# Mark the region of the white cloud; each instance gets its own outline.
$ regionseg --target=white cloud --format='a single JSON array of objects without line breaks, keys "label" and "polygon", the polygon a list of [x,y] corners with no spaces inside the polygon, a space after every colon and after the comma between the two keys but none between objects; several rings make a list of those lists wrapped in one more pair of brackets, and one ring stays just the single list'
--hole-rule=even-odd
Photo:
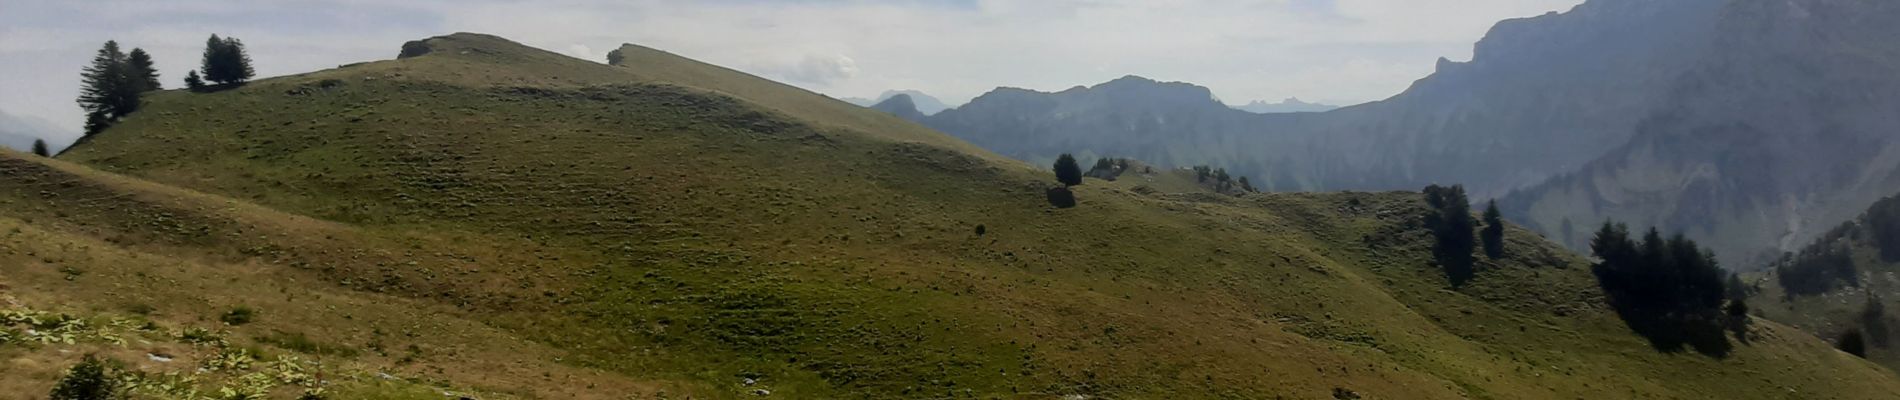
[{"label": "white cloud", "polygon": [[1497,20],[1564,10],[1583,0],[1042,0],[768,1],[562,0],[527,2],[492,0],[420,0],[392,3],[373,0],[294,0],[263,2],[228,0],[107,0],[80,2],[0,0],[0,75],[0,110],[41,117],[77,129],[80,113],[69,100],[77,91],[77,72],[100,42],[111,38],[153,52],[169,85],[194,64],[204,36],[214,32],[241,37],[250,45],[261,75],[300,73],[355,61],[393,57],[402,41],[459,31],[485,32],[598,62],[597,51],[633,42],[740,69],[836,96],[870,97],[892,88],[916,88],[955,104],[1002,85],[1047,90],[1097,83],[1129,74],[1204,84],[1228,101],[1295,97],[1332,102],[1369,101],[1394,94],[1432,70],[1436,58],[1469,59],[1471,46]]}]

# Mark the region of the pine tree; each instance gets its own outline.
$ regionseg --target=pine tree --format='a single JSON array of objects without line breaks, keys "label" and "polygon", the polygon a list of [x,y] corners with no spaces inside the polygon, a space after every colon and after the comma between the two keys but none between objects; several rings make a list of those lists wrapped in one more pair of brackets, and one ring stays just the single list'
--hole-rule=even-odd
[{"label": "pine tree", "polygon": [[222,38],[214,34],[207,40],[206,47],[201,60],[202,78],[210,82],[220,85],[242,83],[253,77],[254,73],[251,62],[242,42],[236,38]]},{"label": "pine tree", "polygon": [[159,80],[159,75],[155,69],[154,62],[148,53],[139,48],[134,48],[128,55],[128,76],[136,86],[137,91],[144,92],[162,89],[162,84]]},{"label": "pine tree", "polygon": [[224,50],[224,40],[216,34],[212,34],[206,43],[201,59],[200,71],[202,71],[204,79],[210,82],[219,82],[221,78],[228,76],[226,68],[222,62]]},{"label": "pine tree", "polygon": [[118,44],[114,41],[108,41],[99,50],[92,63],[82,71],[82,90],[77,102],[88,112],[88,132],[96,132],[90,128],[95,125],[94,116],[98,116],[100,129],[114,120],[134,112],[139,105],[139,93],[138,86],[130,75],[127,55],[120,51]]},{"label": "pine tree", "polygon": [[40,139],[35,139],[32,145],[31,150],[33,154],[43,157],[50,157],[51,154],[46,143]]},{"label": "pine tree", "polygon": [[1503,257],[1503,244],[1504,224],[1501,218],[1501,213],[1497,207],[1495,200],[1490,200],[1483,214],[1483,222],[1485,226],[1480,234],[1486,255],[1494,259]]},{"label": "pine tree", "polygon": [[92,135],[103,131],[111,125],[111,120],[102,112],[89,112],[85,123],[84,130],[84,135]]},{"label": "pine tree", "polygon": [[189,71],[184,79],[184,82],[189,90],[196,91],[202,91],[205,87],[205,81],[201,79],[197,71],[193,70],[194,71]]},{"label": "pine tree", "polygon": [[244,45],[239,39],[232,37],[226,37],[225,42],[226,52],[225,56],[233,78],[232,82],[238,83],[242,83],[247,81],[254,77],[255,73],[252,65],[252,61]]},{"label": "pine tree", "polygon": [[1059,156],[1057,160],[1054,164],[1054,170],[1057,177],[1058,181],[1068,186],[1074,186],[1082,183],[1082,173],[1076,160],[1072,155],[1066,153]]}]

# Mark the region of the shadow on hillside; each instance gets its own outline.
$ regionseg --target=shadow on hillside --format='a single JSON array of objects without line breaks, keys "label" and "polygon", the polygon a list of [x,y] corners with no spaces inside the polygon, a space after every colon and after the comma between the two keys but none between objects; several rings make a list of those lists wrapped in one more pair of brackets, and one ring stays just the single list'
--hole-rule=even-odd
[{"label": "shadow on hillside", "polygon": [[1701,354],[1717,358],[1725,358],[1735,347],[1729,340],[1729,332],[1737,332],[1746,344],[1746,325],[1736,326],[1734,320],[1718,313],[1695,312],[1681,308],[1641,308],[1631,306],[1613,299],[1611,303],[1618,315],[1633,332],[1643,337],[1658,351],[1666,353],[1676,353],[1691,349]]}]

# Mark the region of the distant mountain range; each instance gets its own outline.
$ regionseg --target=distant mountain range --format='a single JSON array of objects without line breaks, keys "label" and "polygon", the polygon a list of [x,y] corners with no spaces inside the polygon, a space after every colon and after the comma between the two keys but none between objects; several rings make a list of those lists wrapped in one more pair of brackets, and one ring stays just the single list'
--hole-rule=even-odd
[{"label": "distant mountain range", "polygon": [[1900,151],[1888,139],[1900,124],[1896,44],[1900,3],[1868,0],[1799,0],[1768,2],[1733,0],[1591,0],[1566,12],[1500,22],[1476,45],[1471,62],[1440,60],[1436,72],[1389,99],[1317,113],[1257,114],[1221,105],[1206,87],[1133,77],[1051,93],[1001,87],[955,109],[912,119],[1011,157],[1043,163],[1062,153],[1133,157],[1163,166],[1218,165],[1271,191],[1409,189],[1436,183],[1464,183],[1475,198],[1503,198],[1506,214],[1580,249],[1589,230],[1607,217],[1684,233],[1715,248],[1729,267],[1749,268],[1812,237],[1815,228],[1839,223],[1880,196],[1900,189]]},{"label": "distant mountain range", "polygon": [[72,135],[59,128],[36,118],[11,115],[0,111],[0,146],[24,152],[30,150],[33,142],[37,139],[45,140],[51,150],[57,152],[67,144],[68,140],[62,139]]},{"label": "distant mountain range", "polygon": [[1260,100],[1253,101],[1247,104],[1232,107],[1239,110],[1262,114],[1273,113],[1318,112],[1328,111],[1340,108],[1339,106],[1305,102],[1297,98],[1289,98],[1277,103],[1270,103]]},{"label": "distant mountain range", "polygon": [[884,92],[874,99],[859,98],[855,97],[840,99],[844,101],[866,107],[871,107],[901,95],[910,97],[916,111],[926,115],[935,114],[951,107],[936,98],[916,90],[890,90]]}]

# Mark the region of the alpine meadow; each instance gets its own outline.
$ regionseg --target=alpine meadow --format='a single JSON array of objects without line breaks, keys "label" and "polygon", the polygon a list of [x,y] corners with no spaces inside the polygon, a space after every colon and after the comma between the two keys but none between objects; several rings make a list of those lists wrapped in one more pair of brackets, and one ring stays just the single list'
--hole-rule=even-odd
[{"label": "alpine meadow", "polygon": [[[306,5],[158,1],[178,11],[117,3],[122,12],[156,12],[136,28],[96,25],[58,66],[60,112],[32,112],[39,85],[1,92],[0,207],[0,400],[536,399],[1900,399],[1900,319],[1900,183],[1893,176],[1900,77],[1900,4],[1881,0],[1562,0],[1545,15],[1494,23],[1467,63],[1424,60],[1436,72],[1390,98],[1356,105],[1310,93],[1261,93],[1284,102],[1225,103],[1209,87],[1133,76],[1052,92],[1006,87],[959,99],[945,88],[1092,75],[1094,52],[1060,53],[1088,66],[991,77],[983,65],[1049,57],[976,50],[1016,31],[1016,13],[1085,21],[1138,5],[992,2],[497,4],[479,0],[450,15],[433,2],[411,3],[413,22],[447,30],[371,44],[382,58],[364,63],[332,53],[404,28],[354,2]],[[550,46],[601,17],[683,17],[687,32],[616,36],[611,51]],[[787,70],[741,61],[721,63],[767,52],[705,50],[717,39],[811,50],[842,42],[859,60],[799,59]],[[1484,8],[1478,3],[1376,1],[1327,3],[1336,15],[1311,21],[1371,31],[1390,10]],[[906,54],[866,55],[898,37],[969,61],[969,74],[944,76],[940,65],[889,73]],[[0,71],[28,71],[32,32],[59,32],[16,16],[20,27],[0,30]],[[1073,20],[1031,30],[1062,46],[1099,46],[1077,30]],[[203,15],[311,15],[310,23],[205,23]],[[1295,12],[1293,4],[1204,1],[1174,6]],[[1197,49],[1226,39],[1164,34],[1161,22],[1132,28]],[[82,6],[2,1],[4,8],[44,17]],[[556,9],[569,26],[534,25],[526,7]],[[885,37],[831,34],[857,26],[914,28]],[[968,26],[902,19],[916,7]],[[797,34],[727,37],[729,26]],[[1391,51],[1405,40],[1337,51]],[[1249,38],[1220,18],[1205,24]],[[284,40],[318,33],[337,43]]]}]

